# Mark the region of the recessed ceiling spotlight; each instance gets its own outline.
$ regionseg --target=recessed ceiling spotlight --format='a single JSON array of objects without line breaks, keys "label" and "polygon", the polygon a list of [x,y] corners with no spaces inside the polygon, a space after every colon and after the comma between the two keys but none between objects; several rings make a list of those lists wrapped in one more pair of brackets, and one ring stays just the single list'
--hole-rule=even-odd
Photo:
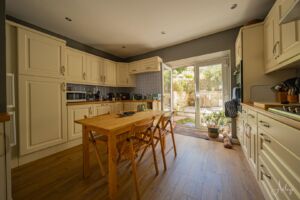
[{"label": "recessed ceiling spotlight", "polygon": [[236,4],[232,4],[230,8],[232,10],[236,8],[237,8],[238,4],[234,3]]},{"label": "recessed ceiling spotlight", "polygon": [[161,34],[164,35],[167,33],[165,31],[161,31]]},{"label": "recessed ceiling spotlight", "polygon": [[127,46],[122,46],[123,49],[127,48],[125,47]]},{"label": "recessed ceiling spotlight", "polygon": [[68,17],[65,17],[65,21],[66,20],[70,22],[72,21],[72,19]]}]

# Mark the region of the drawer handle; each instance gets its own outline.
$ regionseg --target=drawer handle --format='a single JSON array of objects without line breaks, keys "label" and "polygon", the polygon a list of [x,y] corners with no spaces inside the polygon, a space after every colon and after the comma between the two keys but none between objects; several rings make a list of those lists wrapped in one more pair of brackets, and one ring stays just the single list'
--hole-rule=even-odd
[{"label": "drawer handle", "polygon": [[[266,177],[271,180],[271,175],[268,174],[262,171],[261,170],[261,174],[265,176]],[[264,168],[264,165],[263,164],[259,165],[262,167],[260,168]]]},{"label": "drawer handle", "polygon": [[248,116],[254,119],[256,117],[254,115],[250,114],[248,114]]},{"label": "drawer handle", "polygon": [[265,127],[270,128],[270,125],[268,123],[261,120],[259,122]]},{"label": "drawer handle", "polygon": [[260,133],[260,135],[263,139],[265,142],[271,143],[271,140],[267,138],[264,137],[266,136],[262,133]]}]

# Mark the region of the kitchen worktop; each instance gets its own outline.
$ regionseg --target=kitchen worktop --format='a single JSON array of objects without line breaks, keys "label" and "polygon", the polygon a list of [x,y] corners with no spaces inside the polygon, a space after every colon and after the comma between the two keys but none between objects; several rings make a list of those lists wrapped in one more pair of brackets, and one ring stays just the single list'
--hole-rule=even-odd
[{"label": "kitchen worktop", "polygon": [[117,100],[113,101],[109,100],[101,100],[103,101],[97,100],[96,101],[94,100],[90,101],[86,101],[78,102],[67,102],[67,106],[70,105],[70,106],[73,105],[77,105],[92,104],[110,103],[123,102],[149,102],[151,103],[157,101],[161,101],[159,100]]},{"label": "kitchen worktop", "polygon": [[300,130],[300,122],[290,118],[280,115],[270,112],[267,110],[254,106],[253,103],[241,103],[242,105],[250,108],[254,110],[275,120],[285,124],[292,127]]}]

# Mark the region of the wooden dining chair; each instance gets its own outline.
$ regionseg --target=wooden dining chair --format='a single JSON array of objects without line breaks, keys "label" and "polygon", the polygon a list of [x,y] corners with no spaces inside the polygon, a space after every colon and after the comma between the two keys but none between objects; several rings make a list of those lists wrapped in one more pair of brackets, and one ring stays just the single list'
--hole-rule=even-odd
[{"label": "wooden dining chair", "polygon": [[[177,152],[175,140],[173,125],[172,120],[174,113],[175,112],[170,112],[172,113],[169,113],[162,115],[156,124],[153,130],[154,135],[154,139],[156,139],[155,146],[156,147],[158,143],[160,143],[162,156],[163,160],[164,169],[166,172],[167,168],[165,153],[165,146],[166,146],[165,142],[166,136],[171,135],[173,146],[174,154],[175,158],[177,156]],[[142,153],[140,157],[140,161],[141,160],[145,153],[147,149],[145,149]]]},{"label": "wooden dining chair", "polygon": [[[89,134],[89,140],[91,143],[93,147],[97,160],[100,170],[100,174],[103,176],[105,176],[105,172],[102,161],[101,160],[101,156],[97,146],[97,143],[102,143],[107,144],[107,136],[101,134],[94,131],[90,131]],[[110,113],[105,113],[107,114],[103,114],[103,115],[107,115]],[[84,116],[85,119],[89,117],[85,116]]]},{"label": "wooden dining chair", "polygon": [[152,118],[133,125],[131,130],[126,140],[121,149],[121,154],[122,154],[124,158],[129,159],[131,160],[132,170],[133,179],[135,187],[137,198],[138,199],[140,199],[140,195],[138,183],[137,170],[135,159],[136,159],[138,154],[141,151],[143,151],[149,146],[153,147],[152,148],[153,157],[156,174],[157,176],[159,172],[158,169],[157,160],[155,152],[154,141],[153,124],[155,118]]}]

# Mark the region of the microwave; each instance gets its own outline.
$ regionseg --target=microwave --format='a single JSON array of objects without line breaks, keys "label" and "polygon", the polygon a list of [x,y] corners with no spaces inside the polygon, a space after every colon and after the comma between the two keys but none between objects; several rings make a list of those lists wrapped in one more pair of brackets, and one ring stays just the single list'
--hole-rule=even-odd
[{"label": "microwave", "polygon": [[67,94],[67,102],[75,102],[86,101],[86,98],[87,96],[85,91],[67,91],[66,96]]}]

